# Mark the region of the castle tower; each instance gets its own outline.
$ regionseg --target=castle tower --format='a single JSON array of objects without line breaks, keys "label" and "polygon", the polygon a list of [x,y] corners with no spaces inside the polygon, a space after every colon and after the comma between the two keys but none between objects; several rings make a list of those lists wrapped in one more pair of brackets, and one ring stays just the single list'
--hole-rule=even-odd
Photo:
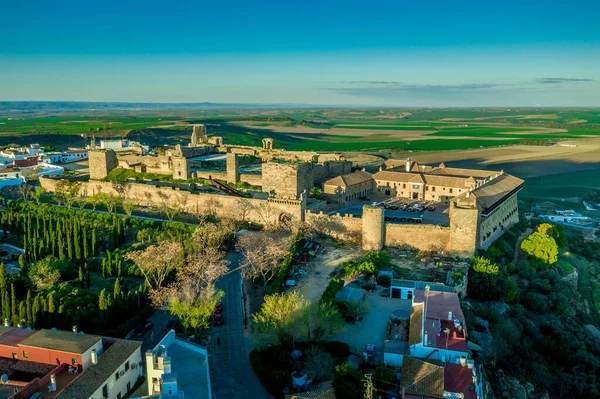
[{"label": "castle tower", "polygon": [[263,148],[263,149],[268,150],[272,150],[274,147],[274,139],[270,138],[265,138],[262,140]]},{"label": "castle tower", "polygon": [[113,150],[110,149],[106,150],[92,150],[88,152],[89,164],[90,175],[90,179],[95,180],[99,180],[104,178],[114,169],[118,166],[118,162],[116,152]]},{"label": "castle tower", "polygon": [[173,179],[178,180],[187,180],[191,178],[191,175],[189,163],[187,159],[180,156],[176,156],[172,158],[173,168]]},{"label": "castle tower", "polygon": [[375,207],[366,205],[363,206],[362,225],[362,248],[365,250],[379,251],[383,248],[385,241],[385,234],[384,211],[384,207]]},{"label": "castle tower", "polygon": [[191,139],[191,146],[196,146],[202,143],[207,142],[207,138],[206,127],[204,124],[199,124],[197,125],[193,125],[193,129]]},{"label": "castle tower", "polygon": [[479,219],[480,213],[476,201],[469,192],[463,197],[459,197],[451,201],[449,214],[450,216],[450,248],[451,252],[464,256],[469,257],[474,255],[478,247],[479,241]]},{"label": "castle tower", "polygon": [[239,183],[239,165],[238,154],[232,153],[226,153],[227,182],[232,183]]}]

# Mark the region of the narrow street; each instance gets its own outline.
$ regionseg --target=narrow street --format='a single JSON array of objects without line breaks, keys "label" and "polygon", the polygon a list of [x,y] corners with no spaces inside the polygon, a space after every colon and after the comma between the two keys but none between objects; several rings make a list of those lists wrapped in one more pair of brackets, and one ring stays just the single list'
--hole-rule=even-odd
[{"label": "narrow street", "polygon": [[[214,399],[263,399],[270,398],[251,368],[248,355],[251,349],[246,343],[244,335],[244,312],[242,302],[241,273],[236,270],[226,275],[217,282],[217,286],[225,292],[223,300],[223,310],[224,326],[213,326],[213,339],[208,351],[211,357],[211,382]],[[231,263],[230,269],[234,270],[239,266],[240,254],[233,253],[227,256]]]}]

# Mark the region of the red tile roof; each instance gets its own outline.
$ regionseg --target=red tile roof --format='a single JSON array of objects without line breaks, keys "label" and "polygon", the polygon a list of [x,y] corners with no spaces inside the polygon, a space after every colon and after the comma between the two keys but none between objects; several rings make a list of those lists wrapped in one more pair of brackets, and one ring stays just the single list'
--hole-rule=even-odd
[{"label": "red tile roof", "polygon": [[476,399],[477,396],[475,390],[469,390],[469,385],[473,384],[473,369],[457,364],[446,363],[444,369],[444,390],[448,392],[457,393],[464,393],[464,399]]}]

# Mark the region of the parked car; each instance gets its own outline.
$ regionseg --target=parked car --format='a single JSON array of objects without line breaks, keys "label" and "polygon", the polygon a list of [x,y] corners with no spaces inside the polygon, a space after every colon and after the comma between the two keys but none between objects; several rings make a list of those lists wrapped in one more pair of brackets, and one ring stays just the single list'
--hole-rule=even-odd
[{"label": "parked car", "polygon": [[222,314],[218,313],[220,314],[215,313],[213,317],[213,324],[216,326],[220,326],[224,324],[224,320]]},{"label": "parked car", "polygon": [[435,206],[431,205],[427,208],[429,212],[430,211],[434,211],[435,210]]},{"label": "parked car", "polygon": [[148,322],[143,325],[138,326],[138,328],[136,328],[136,337],[141,337],[144,335],[153,328],[154,324],[153,322]]},{"label": "parked car", "polygon": [[219,314],[222,313],[223,309],[223,305],[220,301],[216,303],[215,308],[215,314]]},{"label": "parked car", "polygon": [[393,210],[398,210],[399,207],[396,205],[392,205],[390,208]]}]

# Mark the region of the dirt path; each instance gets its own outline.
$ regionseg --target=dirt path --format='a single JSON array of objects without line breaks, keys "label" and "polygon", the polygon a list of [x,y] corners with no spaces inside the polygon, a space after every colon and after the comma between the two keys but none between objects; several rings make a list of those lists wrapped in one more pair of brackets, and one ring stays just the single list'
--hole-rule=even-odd
[{"label": "dirt path", "polygon": [[532,228],[527,228],[519,237],[515,245],[515,255],[512,263],[516,266],[518,262],[520,254],[522,253],[522,251],[520,247],[523,240],[533,232]]},{"label": "dirt path", "polygon": [[307,273],[297,283],[296,290],[302,293],[307,300],[314,301],[318,301],[321,297],[331,278],[331,275],[339,265],[346,261],[353,260],[361,254],[360,250],[343,248],[337,249],[333,247],[326,247],[325,252],[306,264],[301,268]]}]

